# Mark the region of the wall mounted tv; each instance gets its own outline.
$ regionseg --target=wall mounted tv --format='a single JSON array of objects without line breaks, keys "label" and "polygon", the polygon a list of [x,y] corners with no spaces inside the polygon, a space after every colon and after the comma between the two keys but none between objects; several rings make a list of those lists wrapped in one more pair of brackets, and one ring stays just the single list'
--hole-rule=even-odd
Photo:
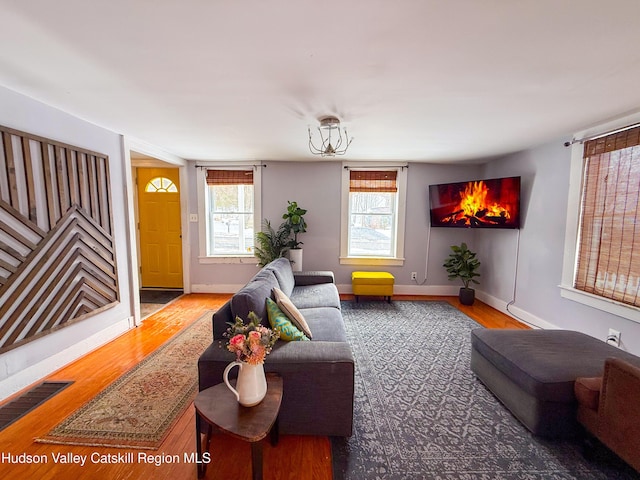
[{"label": "wall mounted tv", "polygon": [[494,228],[516,229],[520,228],[520,177],[506,177],[493,179],[451,183],[434,185],[429,185],[431,227],[478,228]]}]

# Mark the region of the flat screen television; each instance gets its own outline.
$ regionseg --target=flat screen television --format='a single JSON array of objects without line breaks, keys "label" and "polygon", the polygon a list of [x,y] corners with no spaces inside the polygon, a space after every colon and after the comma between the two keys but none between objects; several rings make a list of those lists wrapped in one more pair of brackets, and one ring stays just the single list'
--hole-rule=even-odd
[{"label": "flat screen television", "polygon": [[433,185],[429,185],[430,211],[430,219],[432,227],[476,228],[495,228],[516,229],[520,228],[520,177],[507,177],[484,180],[479,180]]}]

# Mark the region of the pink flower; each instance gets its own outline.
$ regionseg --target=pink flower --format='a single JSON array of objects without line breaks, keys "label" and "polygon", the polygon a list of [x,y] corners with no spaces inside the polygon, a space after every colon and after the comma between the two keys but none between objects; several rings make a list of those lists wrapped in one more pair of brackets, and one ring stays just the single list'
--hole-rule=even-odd
[{"label": "pink flower", "polygon": [[260,318],[253,312],[249,312],[249,324],[245,323],[242,318],[236,317],[235,323],[228,328],[225,337],[229,338],[226,349],[235,354],[238,361],[243,361],[252,364],[260,364],[264,362],[266,355],[270,353],[274,344],[280,336],[279,330],[271,330],[260,324]]}]

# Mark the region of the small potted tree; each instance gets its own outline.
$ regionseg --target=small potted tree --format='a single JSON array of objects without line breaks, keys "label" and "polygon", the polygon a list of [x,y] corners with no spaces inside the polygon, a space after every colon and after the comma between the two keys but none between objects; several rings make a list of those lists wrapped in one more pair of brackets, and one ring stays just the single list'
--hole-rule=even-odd
[{"label": "small potted tree", "polygon": [[476,257],[476,253],[468,249],[467,245],[463,242],[460,246],[456,245],[451,246],[452,253],[448,257],[443,265],[448,273],[448,279],[453,280],[460,278],[463,284],[459,292],[459,300],[464,305],[473,305],[475,298],[475,290],[469,286],[471,283],[480,284],[474,279],[481,275],[476,271],[481,264]]},{"label": "small potted tree", "polygon": [[284,256],[289,248],[290,238],[290,228],[283,222],[276,231],[266,218],[263,222],[263,230],[259,232],[255,235],[255,254],[259,261],[258,265],[262,267],[276,259]]},{"label": "small potted tree", "polygon": [[293,271],[302,271],[302,250],[299,246],[303,243],[298,241],[298,234],[306,232],[306,223],[304,216],[307,212],[307,210],[300,208],[296,202],[288,201],[287,212],[281,217],[285,220],[285,224],[293,235],[293,239],[290,240],[288,245],[289,249],[289,257],[293,264],[292,267]]}]

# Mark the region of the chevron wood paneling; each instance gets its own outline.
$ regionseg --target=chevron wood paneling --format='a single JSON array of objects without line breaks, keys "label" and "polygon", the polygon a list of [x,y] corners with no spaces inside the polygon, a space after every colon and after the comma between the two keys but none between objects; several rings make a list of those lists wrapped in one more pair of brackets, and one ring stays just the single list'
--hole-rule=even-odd
[{"label": "chevron wood paneling", "polygon": [[119,300],[109,180],[108,156],[0,126],[0,353],[70,324],[87,318],[116,304]]}]

